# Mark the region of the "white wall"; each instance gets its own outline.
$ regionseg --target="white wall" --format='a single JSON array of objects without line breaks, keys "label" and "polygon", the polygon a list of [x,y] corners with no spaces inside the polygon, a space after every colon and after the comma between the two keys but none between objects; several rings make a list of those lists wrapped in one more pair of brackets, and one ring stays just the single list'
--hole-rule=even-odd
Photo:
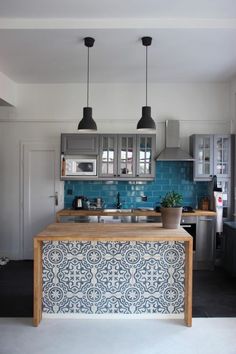
[{"label": "white wall", "polygon": [[[55,140],[60,146],[60,133],[65,132],[77,132],[77,125],[82,116],[82,109],[86,101],[86,87],[82,85],[73,85],[20,85],[18,95],[18,104],[16,108],[0,107],[0,199],[1,203],[0,224],[0,256],[4,255],[14,258],[20,258],[20,165],[19,161],[21,141],[38,140]],[[181,139],[181,147],[188,148],[189,135],[196,133],[230,133],[232,116],[230,101],[231,87],[229,83],[213,84],[209,83],[173,84],[154,84],[149,87],[149,103],[152,107],[152,115],[157,123],[157,152],[161,151],[164,146],[164,120],[169,119],[180,119]],[[98,133],[105,132],[115,133],[128,132],[136,132],[136,125],[141,115],[141,108],[144,103],[145,90],[144,85],[119,84],[91,84],[91,105],[93,109],[93,115],[99,129]]]},{"label": "white wall", "polygon": [[1,104],[3,103],[5,104],[6,103],[10,105],[15,106],[17,103],[17,87],[18,87],[16,83],[8,78],[6,75],[1,72],[0,73],[0,96]]}]

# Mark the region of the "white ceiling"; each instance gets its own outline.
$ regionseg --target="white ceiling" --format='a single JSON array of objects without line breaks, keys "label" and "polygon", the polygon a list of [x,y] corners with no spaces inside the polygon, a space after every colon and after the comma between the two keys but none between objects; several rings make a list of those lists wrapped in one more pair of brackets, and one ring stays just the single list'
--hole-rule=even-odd
[{"label": "white ceiling", "polygon": [[145,76],[145,49],[141,43],[140,38],[145,35],[153,36],[153,43],[149,50],[149,81],[155,82],[202,81],[225,81],[236,75],[236,0],[98,0],[9,0],[5,1],[0,0],[0,70],[13,80],[20,83],[73,83],[86,81],[86,59],[87,51],[83,44],[83,37],[92,35],[95,39],[95,45],[91,50],[91,82],[144,82]]}]

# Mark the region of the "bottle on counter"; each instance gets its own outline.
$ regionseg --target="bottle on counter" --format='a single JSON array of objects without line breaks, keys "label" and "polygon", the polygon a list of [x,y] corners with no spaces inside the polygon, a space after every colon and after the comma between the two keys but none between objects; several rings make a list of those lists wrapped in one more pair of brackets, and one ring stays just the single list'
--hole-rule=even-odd
[{"label": "bottle on counter", "polygon": [[61,164],[61,176],[65,176],[66,174],[66,164],[65,157],[63,156]]}]

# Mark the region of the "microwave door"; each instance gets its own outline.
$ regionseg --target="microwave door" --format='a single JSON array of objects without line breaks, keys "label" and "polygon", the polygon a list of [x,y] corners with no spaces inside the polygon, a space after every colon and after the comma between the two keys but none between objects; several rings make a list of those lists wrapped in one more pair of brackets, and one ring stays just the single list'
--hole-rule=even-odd
[{"label": "microwave door", "polygon": [[71,159],[68,159],[66,162],[66,175],[68,176],[72,176],[77,175],[76,168],[76,161]]},{"label": "microwave door", "polygon": [[93,163],[89,162],[80,162],[79,164],[78,162],[77,171],[80,172],[88,173],[92,173],[94,172],[93,169]]},{"label": "microwave door", "polygon": [[96,174],[96,160],[91,160],[71,159],[67,159],[66,162],[66,175],[69,176],[95,176]]}]

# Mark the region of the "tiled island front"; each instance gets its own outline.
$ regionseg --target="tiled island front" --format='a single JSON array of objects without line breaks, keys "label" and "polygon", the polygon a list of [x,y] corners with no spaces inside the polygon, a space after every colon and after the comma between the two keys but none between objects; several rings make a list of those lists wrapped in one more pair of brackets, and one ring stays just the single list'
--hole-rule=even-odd
[{"label": "tiled island front", "polygon": [[192,318],[192,237],[182,228],[175,230],[163,229],[160,224],[52,224],[34,238],[34,325],[37,326],[40,322],[42,317],[67,318],[184,318],[187,326],[191,326]]}]

